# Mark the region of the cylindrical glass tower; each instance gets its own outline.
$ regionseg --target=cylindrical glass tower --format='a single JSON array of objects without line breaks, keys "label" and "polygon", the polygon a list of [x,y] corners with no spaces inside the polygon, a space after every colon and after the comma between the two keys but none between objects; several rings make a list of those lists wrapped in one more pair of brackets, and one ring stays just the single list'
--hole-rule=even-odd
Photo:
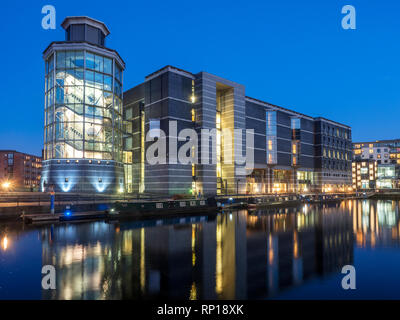
[{"label": "cylindrical glass tower", "polygon": [[122,86],[124,63],[116,51],[104,47],[105,38],[109,33],[107,27],[102,23],[87,17],[70,17],[65,19],[62,25],[66,31],[66,41],[51,43],[44,53],[45,67],[45,118],[44,141],[44,166],[42,182],[42,190],[51,189],[63,192],[94,192],[115,193],[124,191],[124,181],[122,159]]}]

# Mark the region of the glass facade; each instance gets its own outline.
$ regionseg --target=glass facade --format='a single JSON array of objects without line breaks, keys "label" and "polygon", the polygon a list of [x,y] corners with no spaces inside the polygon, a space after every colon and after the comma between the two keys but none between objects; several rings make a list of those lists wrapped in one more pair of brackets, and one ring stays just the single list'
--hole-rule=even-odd
[{"label": "glass facade", "polygon": [[266,114],[266,125],[267,157],[267,163],[270,164],[276,164],[277,162],[277,123],[276,112],[274,111],[267,111]]},{"label": "glass facade", "polygon": [[396,173],[395,166],[378,166],[377,173],[377,174],[378,179],[390,178],[394,178],[396,177]]},{"label": "glass facade", "polygon": [[56,159],[93,159],[122,161],[122,132],[123,128],[122,115],[122,68],[117,64],[116,60],[84,50],[66,51],[58,50],[45,61],[46,70],[45,85],[45,111],[44,154],[45,160]]},{"label": "glass facade", "polygon": [[292,166],[298,166],[299,164],[300,144],[301,130],[301,122],[299,118],[291,118],[292,139]]}]

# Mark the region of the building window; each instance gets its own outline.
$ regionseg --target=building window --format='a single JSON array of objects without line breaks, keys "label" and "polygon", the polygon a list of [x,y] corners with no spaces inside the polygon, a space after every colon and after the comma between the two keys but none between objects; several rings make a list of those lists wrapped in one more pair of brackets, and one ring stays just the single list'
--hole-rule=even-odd
[{"label": "building window", "polygon": [[56,69],[50,73],[51,64],[55,62],[53,55],[46,61],[45,108],[45,159],[55,158],[66,159],[103,159],[120,161],[121,157],[123,124],[122,119],[122,70],[112,59],[83,50],[57,50],[56,55]]},{"label": "building window", "polygon": [[160,136],[160,120],[158,119],[150,119],[149,124],[149,136],[152,138],[159,138]]},{"label": "building window", "polygon": [[292,140],[300,140],[300,133],[301,125],[300,118],[291,118],[291,122],[292,136]]},{"label": "building window", "polygon": [[196,115],[194,107],[191,111],[191,114],[192,122],[195,122],[196,120]]},{"label": "building window", "polygon": [[266,127],[267,149],[267,163],[270,164],[276,164],[277,162],[277,123],[276,112],[274,111],[267,111],[266,114]]},{"label": "building window", "polygon": [[292,145],[292,152],[293,154],[297,154],[297,145],[298,144],[294,143]]}]

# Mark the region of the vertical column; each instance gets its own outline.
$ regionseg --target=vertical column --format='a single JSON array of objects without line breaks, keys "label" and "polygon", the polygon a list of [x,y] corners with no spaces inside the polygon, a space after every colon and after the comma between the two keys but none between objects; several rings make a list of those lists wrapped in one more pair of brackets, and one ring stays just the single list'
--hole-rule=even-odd
[{"label": "vertical column", "polygon": [[[196,130],[201,139],[201,129],[212,131],[216,129],[216,83],[210,79],[208,79],[204,73],[196,74],[195,85],[195,92],[196,100],[194,105],[196,112]],[[199,163],[196,170],[197,182],[197,186],[203,195],[215,195],[217,192],[216,163],[216,159],[213,159],[213,155],[212,150],[214,141],[212,141],[213,137],[211,135],[208,142],[199,139],[199,155],[198,159]],[[208,153],[204,154],[203,143],[208,143]]]}]

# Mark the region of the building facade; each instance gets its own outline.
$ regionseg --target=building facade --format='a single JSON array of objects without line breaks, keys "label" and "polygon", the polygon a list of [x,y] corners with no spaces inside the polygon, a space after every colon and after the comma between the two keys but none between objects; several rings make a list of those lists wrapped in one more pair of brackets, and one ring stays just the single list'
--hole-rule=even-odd
[{"label": "building facade", "polygon": [[[351,188],[351,166],[352,154],[351,127],[323,118],[315,118],[275,105],[246,96],[244,85],[204,72],[195,74],[168,65],[146,77],[144,82],[124,93],[124,118],[127,135],[124,139],[124,146],[126,163],[127,189],[134,193],[173,194],[200,194],[205,195],[312,192],[344,192]],[[157,150],[164,160],[149,164],[148,156],[153,150],[155,142],[165,141],[166,147]],[[197,141],[190,145],[187,138],[193,130],[197,133]],[[192,154],[191,160],[182,162],[179,156]],[[152,135],[153,129],[160,129],[158,134]],[[203,132],[209,132],[210,136],[204,137]]]},{"label": "building facade", "polygon": [[396,139],[392,140],[380,140],[368,142],[359,142],[353,143],[353,167],[352,171],[353,181],[353,188],[359,190],[392,189],[396,189],[400,188],[400,139]]},{"label": "building facade", "polygon": [[37,191],[40,185],[42,166],[42,157],[23,153],[12,150],[0,150],[0,191]]},{"label": "building facade", "polygon": [[353,189],[357,190],[374,189],[376,188],[376,180],[378,172],[376,171],[378,170],[377,161],[373,160],[367,160],[361,161],[354,161],[352,164],[352,171]]},{"label": "building facade", "polygon": [[104,23],[87,17],[68,17],[61,23],[66,32],[65,41],[52,42],[43,53],[45,64],[45,102],[44,157],[41,187],[43,191],[53,190],[57,192],[114,193],[125,191],[122,144],[123,132],[122,110],[124,62],[116,51],[105,47],[105,41],[110,32]]}]

